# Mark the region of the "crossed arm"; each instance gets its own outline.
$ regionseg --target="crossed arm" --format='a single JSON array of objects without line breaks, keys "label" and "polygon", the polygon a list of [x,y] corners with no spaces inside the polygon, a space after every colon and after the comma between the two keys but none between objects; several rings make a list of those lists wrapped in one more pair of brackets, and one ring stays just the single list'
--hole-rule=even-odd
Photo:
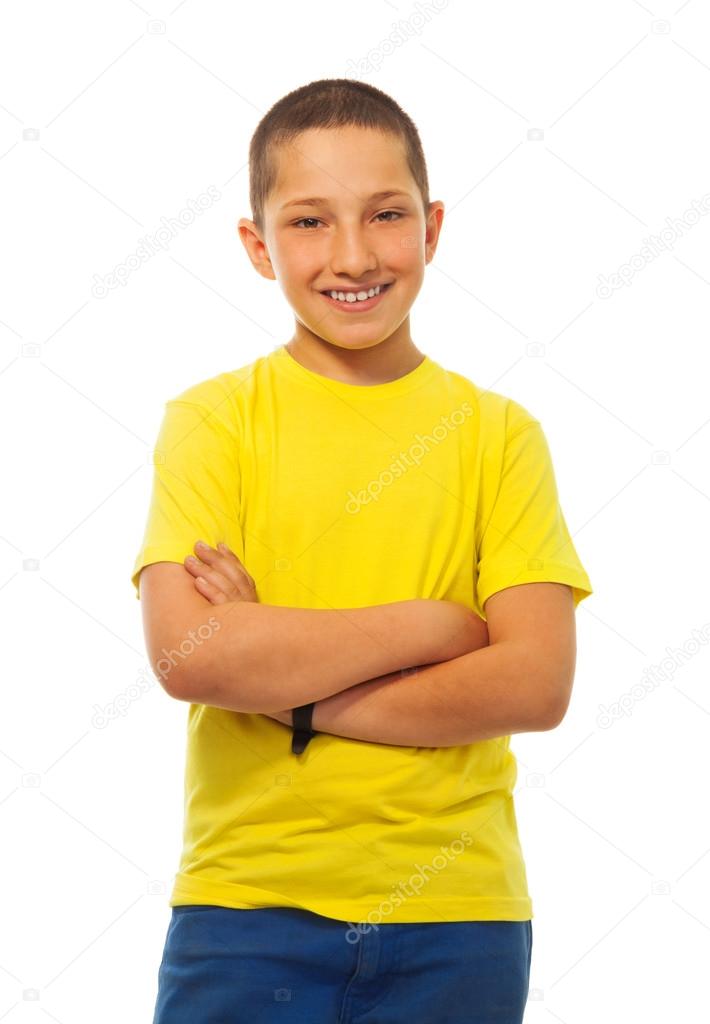
[{"label": "crossed arm", "polygon": [[[475,650],[451,660],[392,673],[355,685],[316,703],[312,718],[313,730],[364,741],[397,745],[438,747],[460,745],[511,734],[555,728],[563,718],[571,694],[575,657],[574,612],[570,587],[554,583],[536,583],[511,587],[492,596],[487,603],[488,628],[497,639],[493,644],[485,641]],[[271,715],[287,725],[291,725],[291,711]]]},{"label": "crossed arm", "polygon": [[[357,685],[316,703],[312,720],[314,730],[359,740],[396,745],[439,747],[461,745],[520,732],[535,731],[554,727],[561,718],[555,704],[548,707],[536,689],[542,682],[537,666],[516,643],[505,642],[485,647],[449,661],[412,670],[412,674],[395,672]],[[290,726],[290,711],[271,716]],[[520,670],[527,661],[533,671],[526,675]]]},{"label": "crossed arm", "polygon": [[233,553],[210,548],[198,550],[201,561],[194,564],[156,563],[143,569],[141,584],[147,638],[155,668],[157,634],[150,624],[167,618],[160,615],[167,574],[173,582],[171,593],[186,583],[220,629],[191,659],[192,667],[166,688],[175,698],[242,711],[256,711],[290,726],[292,707],[315,700],[314,730],[368,742],[410,746],[455,746],[509,734],[553,728],[563,718],[571,692],[575,659],[574,610],[570,586],[554,583],[522,584],[497,592],[485,603],[486,623],[469,610],[448,601],[410,601],[343,611],[296,609],[257,604],[253,581]]}]

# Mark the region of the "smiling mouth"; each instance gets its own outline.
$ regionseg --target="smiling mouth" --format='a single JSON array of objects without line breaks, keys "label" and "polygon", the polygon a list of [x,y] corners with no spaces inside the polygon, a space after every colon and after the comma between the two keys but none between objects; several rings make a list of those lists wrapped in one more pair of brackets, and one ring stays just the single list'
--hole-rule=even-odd
[{"label": "smiling mouth", "polygon": [[[375,307],[378,303],[389,290],[394,282],[381,285],[379,293],[364,300],[350,299],[341,300],[332,298],[328,291],[319,292],[329,304],[335,308],[348,312],[365,312]],[[370,290],[363,288],[362,291]],[[341,294],[348,294],[345,291]]]}]

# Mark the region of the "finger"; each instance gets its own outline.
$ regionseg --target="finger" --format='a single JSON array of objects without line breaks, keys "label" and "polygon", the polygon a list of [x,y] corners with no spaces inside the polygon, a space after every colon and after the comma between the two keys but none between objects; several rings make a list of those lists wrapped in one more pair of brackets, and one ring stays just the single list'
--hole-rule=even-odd
[{"label": "finger", "polygon": [[228,548],[220,542],[217,549],[213,548],[199,540],[194,546],[194,549],[202,561],[212,566],[233,582],[236,587],[242,590],[245,584],[250,589],[255,588],[255,583],[235,554]]},{"label": "finger", "polygon": [[199,576],[194,580],[196,589],[206,597],[212,604],[217,605],[228,603],[229,599],[219,588],[202,576]]},{"label": "finger", "polygon": [[243,564],[233,552],[223,542],[219,542],[217,546],[219,550],[228,561],[233,560],[237,567],[241,572],[252,587],[256,586],[254,579],[248,572]]},{"label": "finger", "polygon": [[204,574],[209,571],[209,567],[194,556],[190,555],[185,558],[183,563],[188,572],[190,572],[194,577],[201,574]]},{"label": "finger", "polygon": [[184,562],[184,566],[193,577],[202,576],[212,585],[220,590],[227,598],[234,590],[236,585],[215,569],[197,559],[192,556],[188,556]]}]

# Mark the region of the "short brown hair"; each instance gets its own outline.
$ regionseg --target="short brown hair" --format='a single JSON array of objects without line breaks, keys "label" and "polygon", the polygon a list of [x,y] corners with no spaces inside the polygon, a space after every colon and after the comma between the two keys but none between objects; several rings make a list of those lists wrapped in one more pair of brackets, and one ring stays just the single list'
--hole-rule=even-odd
[{"label": "short brown hair", "polygon": [[274,154],[278,146],[292,142],[299,133],[314,128],[326,129],[353,126],[379,129],[403,140],[408,166],[421,194],[426,216],[429,205],[429,187],[425,157],[417,128],[410,118],[388,94],[365,82],[348,79],[321,79],[313,81],[286,94],[270,108],[259,123],[252,137],[249,149],[250,201],[253,221],[260,231],[264,231],[264,205],[276,182],[277,166]]}]

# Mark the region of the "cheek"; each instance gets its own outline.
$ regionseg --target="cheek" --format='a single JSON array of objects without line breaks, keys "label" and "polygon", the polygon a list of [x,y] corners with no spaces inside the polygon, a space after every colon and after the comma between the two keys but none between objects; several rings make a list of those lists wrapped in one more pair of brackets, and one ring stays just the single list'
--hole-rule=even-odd
[{"label": "cheek", "polygon": [[396,273],[408,276],[417,276],[417,274],[423,274],[425,265],[425,253],[423,240],[419,234],[403,230],[396,238],[392,238],[387,245],[380,252],[383,263]]},{"label": "cheek", "polygon": [[282,277],[299,285],[307,281],[319,272],[322,266],[323,256],[318,246],[304,242],[300,240],[293,240],[279,249],[279,265]]}]

